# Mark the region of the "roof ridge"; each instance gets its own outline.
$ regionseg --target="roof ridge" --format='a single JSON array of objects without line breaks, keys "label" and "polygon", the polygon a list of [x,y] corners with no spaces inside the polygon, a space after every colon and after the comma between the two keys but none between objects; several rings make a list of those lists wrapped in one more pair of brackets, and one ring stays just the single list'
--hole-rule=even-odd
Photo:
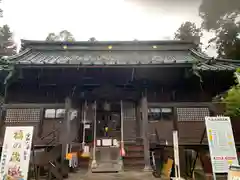
[{"label": "roof ridge", "polygon": [[209,60],[213,59],[213,57],[210,57],[205,54],[194,49],[190,49],[190,53],[191,52],[195,55],[203,59],[208,61]]},{"label": "roof ridge", "polygon": [[17,54],[7,57],[8,60],[12,60],[17,58],[21,56],[26,54],[27,53],[31,51],[31,48],[27,48],[25,49],[22,51],[21,51]]},{"label": "roof ridge", "polygon": [[23,44],[23,45],[27,44],[26,45],[32,44],[33,45],[40,45],[46,44],[53,45],[70,44],[74,45],[85,44],[91,45],[92,44],[111,44],[147,44],[158,43],[152,45],[165,44],[196,44],[196,43],[192,41],[174,40],[137,40],[139,41],[130,40],[120,41],[122,40],[112,41],[93,41],[95,42],[89,41],[51,41],[33,40],[27,40],[21,39],[21,41]]}]

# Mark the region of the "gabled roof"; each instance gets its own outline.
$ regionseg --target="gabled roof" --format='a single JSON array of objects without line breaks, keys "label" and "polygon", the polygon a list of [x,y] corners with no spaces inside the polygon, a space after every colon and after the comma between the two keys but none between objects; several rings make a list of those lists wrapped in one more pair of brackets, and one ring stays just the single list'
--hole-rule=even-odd
[{"label": "gabled roof", "polygon": [[207,57],[206,55],[195,50],[197,45],[191,42],[187,41],[169,40],[171,41],[101,41],[91,42],[87,41],[73,42],[56,42],[36,41],[22,40],[22,47],[21,51],[18,55],[10,57],[11,60],[16,60],[18,65],[31,67],[32,66],[45,66],[58,67],[59,65],[80,66],[124,66],[135,65],[139,66],[144,65],[193,65],[198,70],[206,71],[207,70],[222,70],[233,71],[240,65],[240,61],[217,59]]}]

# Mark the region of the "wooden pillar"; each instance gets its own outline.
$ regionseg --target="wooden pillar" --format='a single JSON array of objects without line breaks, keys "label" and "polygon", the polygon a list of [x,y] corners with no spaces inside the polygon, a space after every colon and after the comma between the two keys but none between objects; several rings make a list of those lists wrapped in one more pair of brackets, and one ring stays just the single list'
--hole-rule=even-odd
[{"label": "wooden pillar", "polygon": [[177,107],[174,107],[173,110],[174,114],[173,125],[173,130],[179,131],[178,130],[178,118],[177,111]]},{"label": "wooden pillar", "polygon": [[150,149],[149,145],[148,132],[148,106],[147,97],[144,95],[141,100],[141,104],[142,120],[142,133],[144,148],[144,157],[145,165],[144,170],[147,171],[152,170],[150,163],[150,154],[149,149]]},{"label": "wooden pillar", "polygon": [[70,126],[71,125],[70,118],[71,103],[71,100],[68,96],[65,100],[65,116],[64,120],[62,124],[62,128],[61,133],[65,132],[67,133],[61,134],[62,150],[62,156],[61,160],[63,164],[65,161],[65,157],[67,152],[68,154],[68,146],[70,139],[69,140],[71,131]]},{"label": "wooden pillar", "polygon": [[141,128],[142,127],[141,124],[141,117],[140,104],[141,103],[137,102],[135,104],[135,109],[136,125],[136,139],[137,143],[142,143]]}]

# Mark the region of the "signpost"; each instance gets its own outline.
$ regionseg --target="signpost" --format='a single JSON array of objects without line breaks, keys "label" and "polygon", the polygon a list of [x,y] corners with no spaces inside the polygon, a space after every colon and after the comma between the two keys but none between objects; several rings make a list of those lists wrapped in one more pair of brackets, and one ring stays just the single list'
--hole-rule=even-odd
[{"label": "signpost", "polygon": [[237,156],[233,134],[230,118],[228,117],[218,116],[220,117],[205,117],[206,130],[208,138],[208,141],[211,159],[213,174],[214,179],[216,179],[215,175],[217,174],[215,173],[228,173],[229,169],[229,166],[234,165],[238,165],[238,161]]},{"label": "signpost", "polygon": [[178,138],[178,131],[174,130],[173,133],[173,139],[174,151],[174,155],[175,171],[175,177],[178,179],[180,179],[181,175],[180,177],[180,168],[179,157],[179,153]]},{"label": "signpost", "polygon": [[0,178],[3,179],[12,179],[23,180],[27,180],[28,176],[29,165],[31,149],[33,132],[33,126],[25,126],[27,127],[20,126],[17,126],[13,127],[6,127],[3,146],[2,151],[0,169]]}]

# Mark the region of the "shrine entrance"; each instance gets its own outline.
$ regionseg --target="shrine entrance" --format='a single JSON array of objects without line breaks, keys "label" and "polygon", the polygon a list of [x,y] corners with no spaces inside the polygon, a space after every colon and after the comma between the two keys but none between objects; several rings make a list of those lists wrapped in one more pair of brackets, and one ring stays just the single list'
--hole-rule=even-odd
[{"label": "shrine entrance", "polygon": [[120,102],[110,102],[104,101],[106,102],[99,102],[97,103],[96,118],[97,122],[96,131],[96,137],[97,139],[106,138],[110,138],[115,139],[119,141],[121,140],[121,107]]},{"label": "shrine entrance", "polygon": [[122,161],[120,155],[120,151],[123,133],[122,135],[122,117],[121,115],[122,109],[121,107],[122,101],[118,102],[98,101],[100,102],[95,102],[95,107],[96,107],[95,111],[94,128],[94,140],[93,155],[92,168],[92,172],[119,172],[122,168]]}]

